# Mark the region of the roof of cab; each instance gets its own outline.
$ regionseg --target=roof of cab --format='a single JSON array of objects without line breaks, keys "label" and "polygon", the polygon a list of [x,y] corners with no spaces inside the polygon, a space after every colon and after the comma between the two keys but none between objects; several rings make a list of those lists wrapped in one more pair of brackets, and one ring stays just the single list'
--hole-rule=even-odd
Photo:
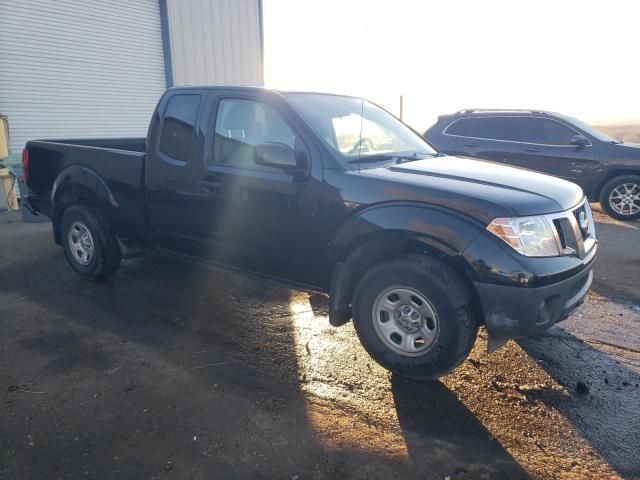
[{"label": "roof of cab", "polygon": [[218,85],[186,85],[182,86],[176,86],[168,88],[167,92],[187,91],[198,90],[210,90],[253,91],[268,92],[281,95],[292,94],[302,94],[317,95],[336,96],[354,98],[362,98],[349,95],[326,92],[308,91],[304,91],[286,90],[286,91],[257,86]]}]

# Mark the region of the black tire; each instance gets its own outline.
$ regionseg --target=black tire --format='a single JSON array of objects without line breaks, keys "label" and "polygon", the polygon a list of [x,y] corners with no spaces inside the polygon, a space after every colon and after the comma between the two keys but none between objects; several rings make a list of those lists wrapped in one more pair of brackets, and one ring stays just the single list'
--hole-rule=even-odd
[{"label": "black tire", "polygon": [[[385,368],[399,375],[421,381],[436,379],[452,371],[467,357],[475,342],[478,328],[478,323],[473,315],[471,293],[465,284],[453,270],[438,260],[422,255],[409,255],[376,266],[369,270],[360,281],[355,291],[353,303],[353,318],[356,331],[363,346],[375,361]],[[437,335],[426,351],[420,352],[418,356],[407,356],[393,350],[383,342],[374,325],[375,317],[373,312],[374,304],[381,293],[392,286],[405,286],[420,293],[430,304],[437,317]]]},{"label": "black tire", "polygon": [[[60,226],[62,244],[65,256],[72,269],[83,278],[94,280],[102,280],[114,273],[119,267],[121,260],[121,252],[116,239],[106,222],[98,212],[83,205],[72,205],[65,210],[62,216]],[[91,236],[92,254],[86,258],[86,263],[82,263],[72,251],[73,247],[70,229],[79,227],[85,227]]]},{"label": "black tire", "polygon": [[[634,195],[640,194],[640,175],[623,175],[614,178],[607,182],[603,187],[601,191],[599,200],[602,208],[606,211],[607,214],[616,219],[626,221],[635,220],[640,218],[640,211],[634,213],[626,214],[617,211],[610,198],[611,194],[616,188],[626,184],[638,186],[634,191]],[[635,200],[635,204],[640,208],[640,199]]]}]

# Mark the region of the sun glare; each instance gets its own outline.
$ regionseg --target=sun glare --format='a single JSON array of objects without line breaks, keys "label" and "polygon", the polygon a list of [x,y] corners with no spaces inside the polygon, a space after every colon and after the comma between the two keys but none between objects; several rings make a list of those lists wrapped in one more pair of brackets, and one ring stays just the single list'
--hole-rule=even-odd
[{"label": "sun glare", "polygon": [[640,65],[637,61],[637,20],[640,16],[640,3],[620,1],[542,1],[528,3],[497,0],[484,1],[428,2],[401,0],[395,2],[326,0],[322,2],[303,2],[288,0],[264,1],[265,31],[265,77],[267,87],[301,90],[315,90],[360,95],[373,100],[399,115],[399,96],[404,95],[404,120],[422,131],[440,115],[464,108],[541,108],[573,115],[593,124],[640,122],[640,96],[636,94]]}]

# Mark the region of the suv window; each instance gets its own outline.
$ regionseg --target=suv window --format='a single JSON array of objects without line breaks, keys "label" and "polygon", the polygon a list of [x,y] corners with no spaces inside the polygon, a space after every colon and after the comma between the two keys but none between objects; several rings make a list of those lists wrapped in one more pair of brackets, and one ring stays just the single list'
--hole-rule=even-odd
[{"label": "suv window", "polygon": [[196,119],[201,99],[200,95],[190,94],[182,94],[171,97],[165,110],[159,145],[160,151],[176,160],[187,162],[189,158]]},{"label": "suv window", "polygon": [[577,132],[563,124],[552,119],[538,118],[530,118],[526,137],[524,141],[530,143],[549,145],[571,145],[571,139]]},{"label": "suv window", "polygon": [[503,116],[501,117],[482,117],[476,119],[475,132],[475,137],[485,139],[520,142],[524,140],[525,121],[525,117],[514,117]]},{"label": "suv window", "polygon": [[525,123],[527,118],[516,116],[497,116],[495,117],[486,117],[466,118],[460,119],[451,124],[445,131],[446,134],[483,139],[521,142],[524,141]]},{"label": "suv window", "polygon": [[455,121],[447,127],[444,133],[451,135],[473,137],[475,132],[475,118],[463,118]]},{"label": "suv window", "polygon": [[263,103],[251,100],[241,99],[226,99],[219,102],[216,120],[214,145],[213,162],[226,164],[241,168],[265,169],[254,162],[255,146],[262,143],[280,143],[295,149],[296,135],[279,113],[272,107]]}]

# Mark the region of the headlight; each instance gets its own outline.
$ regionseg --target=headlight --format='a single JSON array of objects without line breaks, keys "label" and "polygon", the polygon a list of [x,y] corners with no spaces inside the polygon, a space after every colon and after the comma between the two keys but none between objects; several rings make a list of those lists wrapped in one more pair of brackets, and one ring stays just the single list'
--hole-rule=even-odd
[{"label": "headlight", "polygon": [[492,221],[487,227],[490,232],[497,236],[513,248],[522,255],[536,257],[553,256],[557,256],[561,254],[551,227],[543,217],[535,216],[530,217],[506,218],[498,218]]}]

